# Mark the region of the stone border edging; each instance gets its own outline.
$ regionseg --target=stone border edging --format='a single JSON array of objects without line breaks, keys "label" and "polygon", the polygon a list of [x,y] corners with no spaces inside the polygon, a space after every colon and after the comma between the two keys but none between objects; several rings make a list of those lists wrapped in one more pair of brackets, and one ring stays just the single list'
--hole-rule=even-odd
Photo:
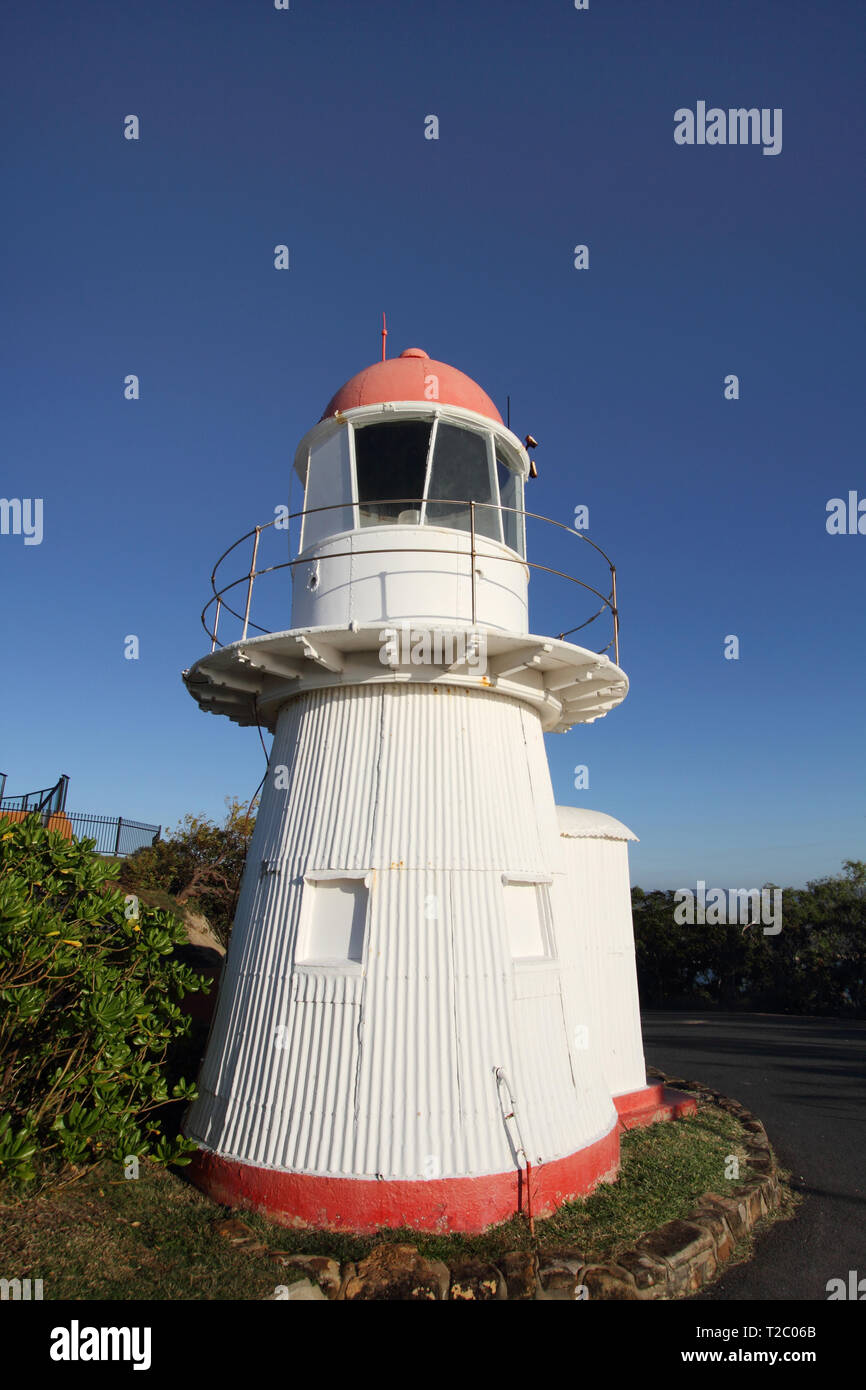
[{"label": "stone border edging", "polygon": [[[720,1266],[730,1258],[737,1241],[780,1205],[781,1191],[776,1160],[762,1122],[745,1106],[704,1083],[671,1076],[649,1067],[647,1072],[671,1088],[693,1092],[699,1101],[712,1102],[738,1119],[752,1137],[745,1145],[748,1163],[757,1176],[729,1189],[725,1195],[707,1191],[687,1218],[671,1220],[639,1238],[632,1249],[620,1253],[611,1264],[587,1266],[581,1271],[581,1281],[589,1288],[589,1297],[626,1300],[669,1299],[690,1295],[714,1278]],[[544,1269],[539,1278],[544,1290]]]}]

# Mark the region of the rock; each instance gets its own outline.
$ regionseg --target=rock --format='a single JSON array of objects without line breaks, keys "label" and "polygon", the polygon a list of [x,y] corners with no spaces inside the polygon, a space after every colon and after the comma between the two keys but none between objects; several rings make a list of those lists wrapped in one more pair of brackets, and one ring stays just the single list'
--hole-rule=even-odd
[{"label": "rock", "polygon": [[217,1234],[230,1241],[233,1246],[242,1249],[244,1253],[259,1255],[267,1252],[267,1247],[259,1238],[256,1232],[246,1223],[236,1218],[226,1218],[215,1223],[214,1228]]},{"label": "rock", "polygon": [[541,1290],[538,1296],[541,1300],[556,1301],[574,1301],[578,1287],[582,1281],[582,1273],[585,1261],[560,1257],[541,1262],[538,1272],[538,1280]]},{"label": "rock", "polygon": [[780,1189],[777,1171],[775,1167],[772,1175],[765,1175],[758,1178],[757,1183],[761,1190],[765,1214],[778,1209],[780,1202]]},{"label": "rock", "polygon": [[715,1101],[716,1106],[737,1118],[741,1118],[749,1113],[743,1105],[739,1102],[730,1098],[722,1096],[716,1096]]},{"label": "rock", "polygon": [[734,1242],[727,1222],[722,1212],[716,1207],[710,1204],[705,1205],[699,1204],[688,1218],[689,1222],[693,1222],[710,1232],[713,1237],[717,1259],[720,1263],[728,1260],[733,1252]]},{"label": "rock", "polygon": [[773,1156],[768,1137],[764,1131],[760,1134],[751,1134],[743,1146],[749,1163],[767,1161],[774,1163]]},{"label": "rock", "polygon": [[701,1206],[711,1206],[719,1210],[724,1217],[734,1239],[738,1239],[747,1232],[751,1224],[750,1220],[749,1205],[747,1201],[730,1193],[723,1194],[706,1193],[701,1201]]},{"label": "rock", "polygon": [[183,904],[181,910],[184,924],[190,944],[212,951],[220,958],[226,956],[226,951],[204,914],[192,908],[187,904]]},{"label": "rock", "polygon": [[634,1301],[638,1299],[638,1293],[632,1280],[625,1268],[615,1264],[603,1265],[587,1265],[583,1270],[580,1282],[587,1288],[589,1300],[622,1301]]},{"label": "rock", "polygon": [[747,1155],[747,1159],[750,1169],[757,1175],[761,1177],[771,1177],[775,1171],[775,1164],[771,1155],[760,1151],[754,1152],[749,1151]]},{"label": "rock", "polygon": [[759,1184],[760,1180],[757,1180],[753,1183],[747,1183],[732,1189],[731,1195],[737,1199],[745,1202],[748,1210],[748,1227],[754,1226],[766,1213],[766,1207],[762,1199],[762,1190]]},{"label": "rock", "polygon": [[336,1260],[323,1256],[296,1254],[276,1251],[271,1253],[271,1257],[285,1267],[300,1270],[310,1279],[316,1282],[330,1300],[336,1300],[340,1292],[342,1285],[340,1266]]},{"label": "rock", "polygon": [[444,1300],[448,1296],[450,1280],[450,1268],[442,1261],[424,1261],[438,1282],[439,1292],[439,1297]]},{"label": "rock", "polygon": [[248,1224],[237,1218],[225,1218],[214,1223],[214,1229],[216,1233],[234,1242],[247,1239],[254,1238],[255,1233]]},{"label": "rock", "polygon": [[760,1175],[749,1182],[734,1189],[731,1195],[746,1203],[748,1210],[748,1220],[750,1225],[754,1225],[779,1206],[779,1187],[777,1174],[774,1166],[767,1172],[767,1165],[754,1165]]},{"label": "rock", "polygon": [[644,1251],[630,1249],[617,1254],[617,1264],[631,1276],[640,1296],[647,1298],[657,1298],[666,1296],[668,1279],[668,1267],[664,1260],[655,1258]]},{"label": "rock", "polygon": [[286,1291],[278,1295],[279,1301],[327,1301],[322,1289],[316,1284],[307,1279],[303,1279],[287,1286]]},{"label": "rock", "polygon": [[653,1232],[641,1237],[636,1243],[636,1249],[658,1259],[664,1259],[671,1272],[671,1291],[694,1290],[715,1274],[717,1267],[714,1241],[710,1232],[693,1223],[680,1220],[673,1220],[666,1223]]},{"label": "rock", "polygon": [[748,1163],[767,1161],[774,1165],[773,1154],[765,1135],[762,1140],[760,1136],[755,1136],[754,1139],[744,1145]]},{"label": "rock", "polygon": [[352,1262],[348,1262],[342,1266],[341,1275],[341,1286],[338,1295],[339,1300],[344,1301],[346,1288],[351,1279],[356,1277],[357,1271],[356,1264]]},{"label": "rock", "polygon": [[665,1260],[670,1265],[677,1265],[697,1254],[707,1251],[712,1245],[712,1240],[708,1233],[689,1222],[677,1219],[665,1223],[654,1231],[642,1236],[635,1245],[637,1249],[653,1257]]},{"label": "rock", "polygon": [[376,1300],[399,1301],[431,1301],[447,1298],[451,1271],[441,1262],[428,1260],[421,1256],[415,1247],[408,1245],[381,1244],[375,1248],[368,1257],[358,1263],[355,1275],[346,1280],[344,1295],[345,1301]]},{"label": "rock", "polygon": [[476,1259],[468,1258],[451,1265],[451,1283],[449,1295],[450,1300],[469,1301],[489,1301],[506,1298],[506,1289],[505,1282],[500,1272],[494,1265]]},{"label": "rock", "polygon": [[515,1251],[504,1254],[499,1264],[506,1281],[507,1294],[508,1300],[522,1300],[535,1299],[537,1287],[537,1272],[538,1264],[536,1254],[531,1251]]}]

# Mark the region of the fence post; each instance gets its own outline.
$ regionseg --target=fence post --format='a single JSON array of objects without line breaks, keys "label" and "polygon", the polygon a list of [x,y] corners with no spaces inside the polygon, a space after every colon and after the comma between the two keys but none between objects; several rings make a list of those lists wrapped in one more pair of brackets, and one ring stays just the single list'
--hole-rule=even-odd
[{"label": "fence post", "polygon": [[614,628],[614,639],[615,663],[619,665],[619,620],[616,589],[616,572],[615,567],[611,564],[612,602],[612,608]]},{"label": "fence post", "polygon": [[248,580],[248,588],[244,619],[244,625],[242,637],[244,641],[247,636],[253,583],[256,573],[256,563],[261,527],[256,526],[255,531],[255,537]]},{"label": "fence post", "polygon": [[221,606],[221,597],[217,596],[217,601],[215,619],[215,624],[212,636],[212,652],[216,649],[218,634],[218,629]]},{"label": "fence post", "polygon": [[123,817],[118,817],[115,841],[114,856],[119,857],[119,848],[121,829],[123,821]]}]

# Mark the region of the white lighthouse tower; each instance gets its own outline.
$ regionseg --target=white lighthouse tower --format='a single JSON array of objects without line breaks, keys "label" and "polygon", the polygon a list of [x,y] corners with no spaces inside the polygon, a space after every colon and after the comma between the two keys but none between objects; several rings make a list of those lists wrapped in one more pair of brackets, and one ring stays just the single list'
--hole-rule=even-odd
[{"label": "white lighthouse tower", "polygon": [[250,637],[251,565],[242,637],[200,659],[184,678],[203,708],[273,730],[274,739],[214,1021],[186,1133],[200,1144],[195,1180],[224,1204],[251,1206],[284,1223],[360,1231],[389,1226],[478,1231],[529,1206],[539,1215],[613,1175],[618,1168],[620,1114],[658,1116],[662,1097],[645,1085],[624,848],[632,833],[611,818],[556,808],[542,735],[603,716],[626,696],[627,678],[606,655],[529,630],[523,492],[531,460],[488,396],[464,374],[412,348],[359,373],[339,391],[297,449],[295,465],[305,489],[300,551],[290,562],[293,585],[291,620],[283,630]]}]

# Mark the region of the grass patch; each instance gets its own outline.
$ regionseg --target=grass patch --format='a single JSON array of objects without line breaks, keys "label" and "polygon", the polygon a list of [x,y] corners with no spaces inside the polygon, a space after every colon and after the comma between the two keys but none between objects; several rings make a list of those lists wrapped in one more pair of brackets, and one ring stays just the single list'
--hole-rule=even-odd
[{"label": "grass patch", "polygon": [[275,1284],[291,1282],[271,1258],[244,1253],[215,1231],[215,1220],[224,1213],[173,1173],[143,1162],[139,1180],[124,1180],[116,1164],[105,1162],[75,1183],[1,1211],[0,1259],[6,1277],[43,1278],[45,1299],[170,1300],[261,1300],[272,1295]]},{"label": "grass patch", "polygon": [[[743,1145],[746,1135],[737,1119],[714,1106],[700,1106],[696,1115],[631,1131],[622,1137],[622,1171],[616,1183],[599,1188],[583,1201],[566,1204],[549,1219],[537,1224],[540,1248],[552,1254],[575,1248],[595,1258],[609,1259],[633,1244],[641,1235],[667,1221],[688,1216],[698,1199],[709,1190],[721,1193],[750,1176]],[[739,1178],[736,1183],[725,1178],[728,1156],[735,1155],[739,1161]]]},{"label": "grass patch", "polygon": [[[272,1259],[268,1251],[328,1255],[342,1262],[361,1259],[384,1240],[414,1244],[426,1256],[451,1261],[468,1254],[494,1262],[507,1251],[532,1247],[526,1221],[517,1217],[479,1236],[437,1236],[406,1230],[388,1230],[369,1238],[300,1231],[277,1226],[250,1212],[233,1213],[247,1223],[267,1252],[235,1247],[215,1230],[219,1220],[228,1214],[190,1186],[180,1175],[143,1163],[139,1180],[125,1180],[116,1165],[106,1162],[73,1183],[18,1201],[7,1199],[0,1209],[0,1263],[7,1277],[43,1278],[45,1299],[173,1300],[262,1300],[273,1296],[274,1287],[297,1277]],[[536,1246],[543,1255],[578,1250],[589,1260],[609,1260],[647,1231],[667,1220],[686,1216],[705,1190],[724,1191],[727,1155],[739,1156],[741,1182],[749,1176],[743,1145],[746,1134],[733,1116],[711,1105],[702,1105],[694,1116],[622,1135],[622,1170],[618,1181],[560,1209],[552,1218],[536,1221]]]}]

